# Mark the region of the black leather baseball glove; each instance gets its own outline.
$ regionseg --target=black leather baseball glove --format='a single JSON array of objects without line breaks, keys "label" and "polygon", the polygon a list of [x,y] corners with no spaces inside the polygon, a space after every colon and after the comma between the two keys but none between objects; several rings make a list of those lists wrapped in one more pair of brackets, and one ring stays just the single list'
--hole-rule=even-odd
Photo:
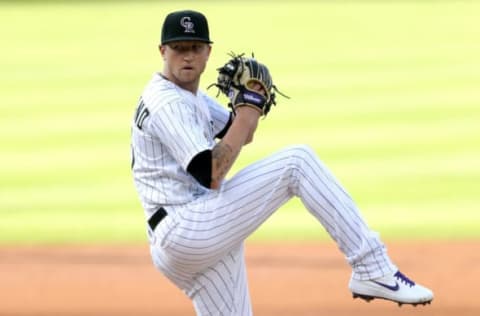
[{"label": "black leather baseball glove", "polygon": [[[230,106],[235,113],[235,109],[242,106],[249,106],[257,110],[263,115],[267,115],[271,108],[271,106],[276,104],[275,97],[277,92],[283,96],[289,98],[280,93],[272,81],[272,78],[267,67],[253,58],[247,58],[242,55],[236,55],[232,53],[230,56],[232,57],[225,65],[217,69],[219,74],[216,82],[209,87],[215,86],[230,99],[229,108]],[[258,83],[262,88],[263,92],[252,88]]]}]

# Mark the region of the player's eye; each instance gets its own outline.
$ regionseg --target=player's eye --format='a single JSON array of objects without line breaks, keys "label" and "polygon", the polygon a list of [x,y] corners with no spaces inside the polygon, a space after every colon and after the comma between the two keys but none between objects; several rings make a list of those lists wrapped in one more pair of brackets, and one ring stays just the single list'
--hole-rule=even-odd
[{"label": "player's eye", "polygon": [[176,44],[171,46],[172,50],[177,51],[175,52],[183,53],[189,51],[191,48],[188,46]]},{"label": "player's eye", "polygon": [[197,44],[192,45],[192,49],[194,53],[199,53],[203,51],[203,50],[206,46],[205,44],[201,43]]},{"label": "player's eye", "polygon": [[204,45],[200,43],[196,43],[192,44],[186,45],[175,44],[171,44],[170,47],[173,50],[179,53],[185,53],[191,51],[194,53],[200,53],[204,47]]}]

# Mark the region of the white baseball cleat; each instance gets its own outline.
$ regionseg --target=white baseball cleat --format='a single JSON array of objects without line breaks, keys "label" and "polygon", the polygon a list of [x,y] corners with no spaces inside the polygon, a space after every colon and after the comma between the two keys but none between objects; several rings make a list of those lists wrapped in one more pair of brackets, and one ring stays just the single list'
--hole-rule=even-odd
[{"label": "white baseball cleat", "polygon": [[403,304],[411,304],[415,306],[419,304],[423,305],[430,304],[433,299],[433,295],[432,291],[414,282],[408,278],[399,271],[395,273],[389,274],[380,278],[371,280],[364,280],[364,281],[352,279],[350,281],[349,286],[354,298],[360,298],[365,300],[368,302],[376,298],[388,300],[396,302],[401,306]]}]

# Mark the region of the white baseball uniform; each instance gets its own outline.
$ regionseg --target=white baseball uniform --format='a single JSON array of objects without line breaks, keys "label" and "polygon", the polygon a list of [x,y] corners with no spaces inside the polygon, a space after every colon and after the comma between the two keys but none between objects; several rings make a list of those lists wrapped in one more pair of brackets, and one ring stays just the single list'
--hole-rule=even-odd
[{"label": "white baseball uniform", "polygon": [[353,270],[353,278],[363,280],[379,277],[397,270],[387,255],[386,250],[378,235],[369,229],[349,195],[308,146],[303,145],[288,147],[243,169],[230,179],[224,181],[218,190],[211,190],[204,187],[185,170],[195,154],[215,147],[215,137],[226,125],[229,119],[229,112],[214,100],[200,91],[195,95],[177,86],[156,73],[144,90],[132,124],[132,168],[135,182],[147,219],[161,206],[169,213],[153,231],[148,227],[153,262],[160,271],[192,299],[197,315],[252,315],[244,257],[243,241],[289,199],[298,195],[306,208],[324,227],[342,251]]}]

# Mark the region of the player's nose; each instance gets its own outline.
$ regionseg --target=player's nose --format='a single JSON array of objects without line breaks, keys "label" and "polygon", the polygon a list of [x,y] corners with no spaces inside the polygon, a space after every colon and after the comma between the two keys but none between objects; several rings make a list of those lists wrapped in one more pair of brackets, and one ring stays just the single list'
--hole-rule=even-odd
[{"label": "player's nose", "polygon": [[186,50],[183,55],[183,59],[186,61],[190,61],[194,59],[194,55],[195,55],[193,50],[189,49],[191,50]]}]

